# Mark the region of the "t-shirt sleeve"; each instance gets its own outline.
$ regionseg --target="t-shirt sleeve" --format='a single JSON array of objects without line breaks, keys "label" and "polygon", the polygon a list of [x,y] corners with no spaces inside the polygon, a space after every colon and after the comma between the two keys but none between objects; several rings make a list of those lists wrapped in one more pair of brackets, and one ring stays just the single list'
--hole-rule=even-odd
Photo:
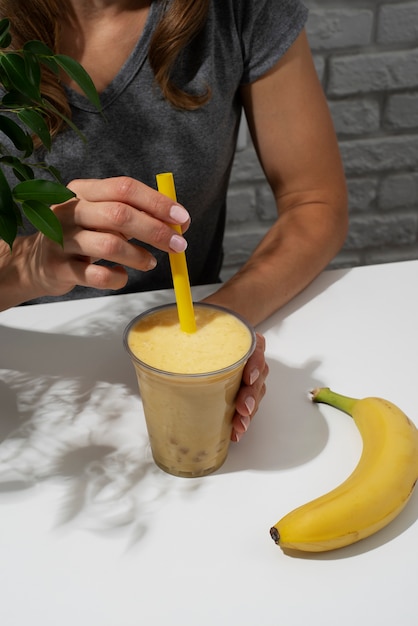
[{"label": "t-shirt sleeve", "polygon": [[241,83],[245,84],[253,82],[262,76],[275,65],[293,43],[304,27],[307,19],[308,9],[298,0],[243,0],[241,4],[242,10],[242,23],[241,39],[244,67]]}]

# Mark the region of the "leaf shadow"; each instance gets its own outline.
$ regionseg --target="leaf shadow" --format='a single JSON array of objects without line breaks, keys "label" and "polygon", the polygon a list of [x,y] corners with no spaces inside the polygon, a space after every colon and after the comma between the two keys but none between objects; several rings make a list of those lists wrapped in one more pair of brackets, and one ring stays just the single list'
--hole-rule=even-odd
[{"label": "leaf shadow", "polygon": [[[134,369],[122,343],[123,332],[130,319],[140,312],[133,302],[127,307],[124,299],[108,298],[92,313],[55,326],[53,332],[43,332],[0,325],[0,395],[0,498],[5,500],[18,492],[22,494],[39,484],[50,481],[59,487],[61,497],[56,502],[56,527],[63,527],[74,523],[84,525],[97,532],[110,531],[125,527],[131,544],[143,537],[153,516],[163,502],[163,496],[172,497],[187,490],[154,465],[150,453]],[[150,298],[152,307],[167,300],[167,295],[157,292]],[[48,314],[52,319],[55,305],[49,304]],[[60,305],[55,310],[59,315]]]}]

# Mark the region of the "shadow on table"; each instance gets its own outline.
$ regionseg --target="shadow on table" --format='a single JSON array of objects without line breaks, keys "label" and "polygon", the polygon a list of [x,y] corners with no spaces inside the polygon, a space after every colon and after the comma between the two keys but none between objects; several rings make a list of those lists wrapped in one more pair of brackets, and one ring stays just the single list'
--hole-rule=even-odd
[{"label": "shadow on table", "polygon": [[[315,371],[321,364],[315,361],[307,361],[302,367],[291,367],[269,357],[268,361],[270,370],[267,382],[267,393],[254,419],[254,423],[237,447],[232,445],[226,462],[218,473],[224,473],[249,469],[264,471],[279,470],[304,464],[319,454],[328,441],[328,427],[317,406],[309,401],[309,391],[324,383],[315,377]],[[272,329],[277,333],[283,321],[299,309],[302,308],[348,274],[351,268],[329,272],[325,271],[312,283],[295,298],[259,326],[258,330],[262,333]]]},{"label": "shadow on table", "polygon": [[318,363],[309,361],[303,368],[290,367],[272,359],[268,360],[270,371],[267,383],[267,392],[254,419],[252,426],[238,445],[231,444],[228,459],[219,471],[223,473],[251,469],[263,471],[280,470],[304,464],[318,455],[326,445],[328,438],[328,426],[317,406],[309,400],[309,391],[320,384],[314,375]]},{"label": "shadow on table", "polygon": [[[138,311],[126,305],[126,300],[116,298],[107,300],[101,309],[62,325],[54,324],[54,332],[48,333],[0,326],[0,497],[24,492],[39,483],[50,480],[62,486],[57,525],[65,525],[75,520],[102,531],[129,525],[132,541],[138,541],[147,530],[150,517],[166,498],[186,496],[202,485],[200,478],[190,481],[169,476],[157,468],[152,461],[140,407],[137,384],[133,368],[122,344],[123,328]],[[296,369],[270,358],[269,388],[253,426],[238,446],[231,445],[229,458],[219,472],[228,473],[251,469],[262,471],[280,470],[306,463],[320,453],[328,439],[327,425],[320,412],[308,399],[307,392],[320,383],[315,377],[317,362],[309,362]],[[151,307],[167,301],[167,295],[156,292]],[[297,299],[300,306],[314,295],[307,292]],[[268,322],[280,328],[279,313]],[[330,283],[324,278],[323,289]],[[287,306],[283,315],[290,314]]]},{"label": "shadow on table", "polygon": [[[152,525],[157,511],[173,498],[188,498],[203,486],[204,479],[183,480],[166,474],[156,467],[151,456],[133,369],[120,341],[121,330],[126,320],[112,321],[109,316],[109,328],[103,328],[99,336],[58,333],[50,334],[0,327],[0,345],[15,346],[10,357],[0,356],[0,502],[23,497],[35,486],[49,481],[59,489],[60,496],[56,504],[56,526],[62,528],[75,524],[97,532],[116,532],[122,528],[130,546],[140,541]],[[253,468],[261,471],[284,468],[303,463],[320,452],[327,439],[326,425],[320,414],[301,391],[312,387],[314,363],[300,371],[271,360],[271,378],[280,382],[275,395],[267,396],[255,426],[237,448],[231,445],[231,454],[222,471],[233,472]]]},{"label": "shadow on table", "polygon": [[[54,332],[38,332],[0,325],[0,499],[24,497],[27,491],[39,484],[49,481],[60,488],[60,498],[57,502],[57,526],[64,526],[74,521],[93,530],[111,531],[122,526],[129,527],[130,542],[138,541],[148,528],[150,517],[161,504],[162,498],[179,497],[198,488],[199,482],[179,481],[158,469],[152,461],[145,429],[134,370],[122,344],[123,330],[131,318],[140,312],[126,306],[126,301],[109,299],[98,311],[60,326],[54,321]],[[161,304],[167,298],[156,293],[151,306]]]}]

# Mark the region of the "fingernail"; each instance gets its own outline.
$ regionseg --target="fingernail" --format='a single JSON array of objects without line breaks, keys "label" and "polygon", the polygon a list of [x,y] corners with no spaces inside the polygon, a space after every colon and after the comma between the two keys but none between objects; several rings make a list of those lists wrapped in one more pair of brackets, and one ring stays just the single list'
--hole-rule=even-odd
[{"label": "fingernail", "polygon": [[258,369],[256,368],[255,368],[251,371],[250,376],[250,385],[253,385],[259,377],[260,373]]},{"label": "fingernail", "polygon": [[170,242],[170,248],[175,252],[184,252],[187,247],[187,243],[185,239],[181,236],[176,234],[171,237]]},{"label": "fingernail", "polygon": [[154,269],[156,267],[157,263],[157,261],[155,257],[150,257],[148,261],[148,264],[147,269],[150,270]]},{"label": "fingernail", "polygon": [[[245,401],[245,405],[250,415],[251,415],[254,410],[255,406],[255,400],[252,396],[248,396]],[[247,416],[242,419],[250,419]]]},{"label": "fingernail", "polygon": [[247,431],[251,420],[249,416],[244,416],[240,418],[241,423],[245,430],[246,431]]},{"label": "fingernail", "polygon": [[169,214],[171,218],[175,224],[183,224],[187,222],[190,218],[189,214],[185,208],[179,205],[173,205],[170,209]]},{"label": "fingernail", "polygon": [[234,432],[234,440],[237,444],[240,441],[242,434],[235,431]]}]

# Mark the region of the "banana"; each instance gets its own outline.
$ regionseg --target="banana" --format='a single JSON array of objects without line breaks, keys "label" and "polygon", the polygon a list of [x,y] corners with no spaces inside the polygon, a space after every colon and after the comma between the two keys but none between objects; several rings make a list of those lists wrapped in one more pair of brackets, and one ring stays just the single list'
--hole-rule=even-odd
[{"label": "banana", "polygon": [[319,388],[311,392],[311,400],[328,404],[345,412],[352,416],[361,434],[363,445],[361,457],[355,469],[345,481],[333,490],[297,508],[286,515],[270,529],[271,538],[284,550],[319,552],[331,550],[349,545],[373,534],[391,522],[406,505],[411,496],[418,477],[418,430],[412,422],[397,406],[381,398],[354,399],[335,393],[328,388]]}]

